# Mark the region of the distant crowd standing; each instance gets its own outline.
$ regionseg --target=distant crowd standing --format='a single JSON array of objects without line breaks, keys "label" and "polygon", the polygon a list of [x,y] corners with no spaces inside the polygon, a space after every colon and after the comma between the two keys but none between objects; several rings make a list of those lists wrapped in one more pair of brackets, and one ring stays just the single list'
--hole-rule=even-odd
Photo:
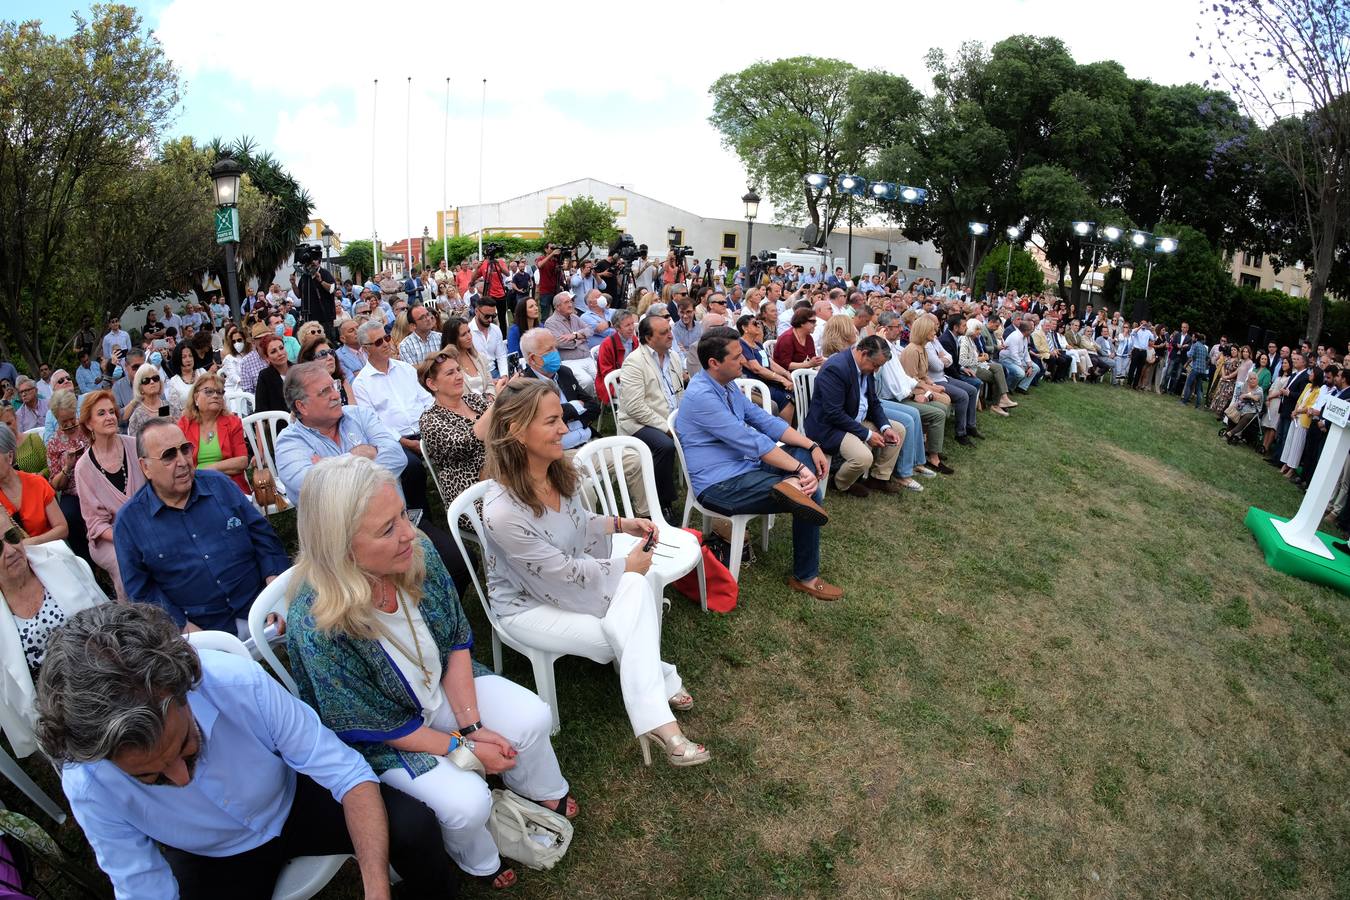
[{"label": "distant crowd standing", "polygon": [[[953,475],[947,441],[971,447],[986,439],[981,416],[1008,417],[1041,381],[1095,380],[1172,394],[1223,415],[1230,440],[1249,435],[1294,479],[1313,471],[1325,432],[1320,404],[1350,387],[1328,348],[1241,348],[1190,332],[1011,292],[973,298],[957,284],[770,266],[755,285],[709,261],[602,258],[577,262],[551,245],[532,262],[491,259],[354,283],[326,275],[254,292],[236,323],[217,298],[152,315],[135,344],[118,319],[76,335],[80,367],[24,377],[0,363],[11,390],[0,407],[0,492],[3,496],[0,635],[8,684],[0,725],[21,757],[39,747],[62,765],[65,795],[119,897],[269,897],[282,866],[296,856],[355,854],[367,897],[388,897],[391,863],[411,897],[454,896],[459,871],[506,889],[520,877],[489,833],[490,776],[536,807],[571,820],[582,811],[550,740],[551,712],[538,695],[481,667],[460,597],[481,562],[495,621],[532,644],[616,664],[626,717],[648,763],[652,747],[673,767],[707,764],[712,751],[686,736],[677,717],[696,702],[675,663],[662,659],[660,601],[646,577],[654,552],[639,539],[678,517],[683,489],[718,517],[765,513],[791,516],[790,590],[829,603],[845,592],[826,578],[820,548],[828,487],[860,504],[924,489],[923,480]],[[652,453],[654,496],[639,472],[625,471],[635,517],[597,515],[573,460],[597,436],[603,410]],[[181,636],[206,630],[250,638],[249,611],[267,586],[284,575],[287,587],[266,639],[286,643],[295,696],[251,661],[196,647]],[[447,523],[427,518],[428,477],[447,503],[485,480],[479,557],[461,555]],[[292,559],[267,518],[278,506],[267,480],[297,512],[298,554]],[[250,410],[280,419],[276,436],[243,420]],[[729,540],[729,520],[716,518],[712,529]]]}]

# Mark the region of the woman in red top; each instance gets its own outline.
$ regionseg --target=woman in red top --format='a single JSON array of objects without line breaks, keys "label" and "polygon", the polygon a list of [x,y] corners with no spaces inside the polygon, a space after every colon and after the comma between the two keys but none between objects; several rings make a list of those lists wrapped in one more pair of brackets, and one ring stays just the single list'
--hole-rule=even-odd
[{"label": "woman in red top", "polygon": [[47,480],[41,476],[22,472],[15,467],[14,456],[18,436],[8,427],[0,427],[0,501],[5,509],[28,534],[24,544],[38,544],[65,539],[69,533],[68,524],[56,498],[55,491]]},{"label": "woman in red top", "polygon": [[225,410],[223,381],[216,373],[202,372],[197,375],[188,395],[186,409],[177,424],[195,449],[196,467],[214,469],[230,477],[245,494],[252,493],[244,474],[248,461],[249,454],[240,417]]},{"label": "woman in red top", "polygon": [[610,398],[604,384],[607,374],[620,368],[626,356],[637,348],[636,334],[637,326],[637,317],[627,310],[617,310],[611,320],[614,332],[599,345],[597,363],[596,393],[602,405],[610,403]]},{"label": "woman in red top", "polygon": [[775,343],[773,353],[773,361],[791,371],[803,368],[818,367],[824,360],[816,354],[813,333],[817,321],[813,310],[809,308],[799,308],[794,311],[791,321],[791,328],[778,337]]}]

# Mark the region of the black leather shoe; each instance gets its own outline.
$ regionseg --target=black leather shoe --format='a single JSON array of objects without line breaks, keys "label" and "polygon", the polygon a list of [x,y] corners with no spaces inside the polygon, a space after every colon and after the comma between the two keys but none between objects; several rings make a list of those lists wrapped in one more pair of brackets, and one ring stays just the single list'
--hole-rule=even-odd
[{"label": "black leather shoe", "polygon": [[969,427],[966,435],[982,440],[986,437],[979,431],[977,427]]},{"label": "black leather shoe", "polygon": [[956,435],[956,441],[963,446],[973,446],[974,442],[971,438],[966,435]]}]

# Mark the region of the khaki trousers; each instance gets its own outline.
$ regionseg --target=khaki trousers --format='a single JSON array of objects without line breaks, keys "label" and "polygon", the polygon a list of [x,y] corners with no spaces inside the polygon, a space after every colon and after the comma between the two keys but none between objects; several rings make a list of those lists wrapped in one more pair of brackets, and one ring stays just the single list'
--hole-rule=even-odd
[{"label": "khaki trousers", "polygon": [[853,434],[846,434],[841,443],[839,453],[844,460],[835,477],[835,485],[840,490],[847,490],[866,473],[880,481],[887,481],[892,477],[906,431],[904,424],[889,419],[890,426],[902,440],[896,443],[873,448]]}]

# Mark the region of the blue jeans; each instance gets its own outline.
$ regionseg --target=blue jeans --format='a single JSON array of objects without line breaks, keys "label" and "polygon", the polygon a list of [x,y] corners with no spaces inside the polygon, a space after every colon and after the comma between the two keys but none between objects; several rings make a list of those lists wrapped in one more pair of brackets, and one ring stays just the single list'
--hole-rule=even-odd
[{"label": "blue jeans", "polygon": [[[761,462],[758,468],[709,487],[697,498],[703,506],[722,515],[783,513],[792,511],[792,505],[773,490],[774,486],[792,474]],[[794,515],[792,528],[793,546],[793,573],[796,580],[809,583],[819,575],[819,561],[820,527],[807,522],[801,517]],[[804,448],[784,447],[785,451],[814,472],[814,464],[809,451]],[[823,480],[813,496],[818,504],[824,496]]]},{"label": "blue jeans", "polygon": [[1208,375],[1199,373],[1193,367],[1187,376],[1181,397],[1181,403],[1186,404],[1189,400],[1194,389],[1195,408],[1200,409],[1202,401],[1202,395],[1208,380]]},{"label": "blue jeans", "polygon": [[895,474],[901,478],[911,478],[915,467],[925,462],[924,445],[924,433],[919,412],[915,409],[900,403],[882,400],[882,406],[888,418],[904,425],[906,431],[900,454],[897,459]]},{"label": "blue jeans", "polygon": [[1030,387],[1032,380],[1032,376],[1025,375],[1025,371],[1013,362],[1000,362],[1004,369],[1006,377],[1006,382],[1010,391],[1018,388],[1025,390]]}]

